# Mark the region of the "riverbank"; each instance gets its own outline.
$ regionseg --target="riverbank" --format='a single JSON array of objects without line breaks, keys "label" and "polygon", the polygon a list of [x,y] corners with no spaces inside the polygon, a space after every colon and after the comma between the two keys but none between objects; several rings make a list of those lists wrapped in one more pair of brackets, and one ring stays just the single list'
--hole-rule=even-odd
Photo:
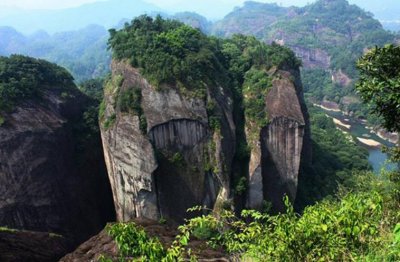
[{"label": "riverbank", "polygon": [[[362,119],[353,119],[353,121],[357,121],[358,123],[362,125],[366,128],[369,129],[372,134],[375,134],[380,138],[392,144],[398,144],[400,136],[400,134],[396,133],[389,132],[386,130],[380,127],[374,127],[368,126],[368,124],[366,120]],[[319,103],[321,104],[313,103],[313,106],[319,107],[325,111],[337,113],[339,113],[347,117],[344,121],[349,122],[349,117],[351,117],[349,113],[347,112],[342,111],[337,103],[330,101],[325,100],[321,102]],[[347,129],[351,129],[351,126],[350,126],[346,124],[342,121],[332,116],[331,116],[334,120],[335,124],[345,128]]]},{"label": "riverbank", "polygon": [[[332,118],[334,123],[338,126],[340,126],[347,129],[351,129],[351,125],[347,124],[346,124],[340,120],[336,118],[332,117],[330,118]],[[326,116],[330,117],[329,115]]]},{"label": "riverbank", "polygon": [[377,141],[376,140],[363,138],[357,137],[357,140],[364,144],[365,145],[369,146],[370,147],[379,147],[383,145]]},{"label": "riverbank", "polygon": [[369,153],[369,161],[372,166],[375,173],[379,173],[382,168],[386,168],[388,170],[392,170],[397,167],[393,164],[387,163],[388,155],[382,152],[382,146],[386,146],[391,147],[395,145],[388,140],[388,139],[381,137],[383,135],[378,136],[377,131],[375,132],[372,128],[367,126],[367,122],[360,119],[356,119],[349,115],[341,111],[338,111],[334,108],[328,108],[329,110],[324,109],[325,105],[323,107],[317,106],[326,113],[325,114],[333,120],[336,126],[336,128],[341,130],[346,136],[350,140],[358,144],[362,147],[367,149]]},{"label": "riverbank", "polygon": [[313,103],[313,106],[315,106],[327,111],[338,112],[343,112],[338,108],[331,108],[327,106],[322,105]]}]

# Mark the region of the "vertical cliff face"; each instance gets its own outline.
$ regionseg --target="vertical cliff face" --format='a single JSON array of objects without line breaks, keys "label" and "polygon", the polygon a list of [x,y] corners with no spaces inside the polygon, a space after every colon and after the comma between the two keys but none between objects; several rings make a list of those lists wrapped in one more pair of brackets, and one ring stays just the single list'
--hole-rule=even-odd
[{"label": "vertical cliff face", "polygon": [[76,241],[81,241],[100,230],[106,222],[113,219],[113,211],[110,188],[107,180],[99,136],[86,140],[92,143],[90,148],[85,147],[79,137],[83,131],[81,123],[86,106],[91,102],[75,88],[71,88],[62,99],[61,90],[44,90],[41,98],[27,100],[22,102],[10,113],[2,113],[5,121],[0,127],[0,225],[14,228],[58,233]]},{"label": "vertical cliff face", "polygon": [[[161,87],[157,89],[153,86],[134,68],[123,62],[114,62],[112,64],[112,78],[106,86],[105,95],[105,111],[101,120],[102,136],[108,171],[112,187],[118,221],[126,221],[136,217],[144,217],[155,219],[162,217],[179,222],[186,216],[186,209],[198,205],[206,205],[211,208],[216,208],[230,197],[230,169],[235,147],[234,130],[230,95],[220,87],[211,87],[207,89],[208,95],[204,98],[199,98],[192,94],[184,94],[175,87]],[[136,102],[139,108],[133,109],[125,108],[121,99],[132,90],[136,90],[137,97]],[[220,127],[211,129],[207,107],[210,103],[215,106],[214,110],[220,121]]]},{"label": "vertical cliff face", "polygon": [[306,109],[302,92],[301,82],[297,71],[277,71],[275,72],[270,72],[272,80],[272,86],[265,98],[265,108],[268,118],[268,124],[258,128],[255,137],[248,137],[252,149],[251,152],[249,168],[249,186],[247,207],[252,208],[261,208],[264,200],[270,202],[274,210],[284,210],[282,199],[285,194],[290,200],[294,201],[296,197],[298,180],[301,166],[302,163],[309,161],[310,147],[310,139],[308,114]]}]

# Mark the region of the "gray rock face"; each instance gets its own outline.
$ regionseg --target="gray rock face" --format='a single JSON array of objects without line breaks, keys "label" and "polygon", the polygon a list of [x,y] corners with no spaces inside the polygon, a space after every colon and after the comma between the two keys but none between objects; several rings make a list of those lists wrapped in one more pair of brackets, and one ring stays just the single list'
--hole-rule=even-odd
[{"label": "gray rock face", "polygon": [[323,50],[318,48],[314,49],[307,48],[299,46],[291,46],[291,47],[298,57],[300,57],[302,61],[304,64],[304,68],[309,69],[322,68],[327,70],[330,66],[331,60],[331,58],[327,52]]},{"label": "gray rock face", "polygon": [[198,121],[182,119],[177,120],[172,120],[164,124],[161,124],[152,128],[149,133],[150,140],[156,148],[161,149],[166,149],[177,148],[182,150],[186,148],[192,148],[206,139],[208,135],[208,128]]},{"label": "gray rock face", "polygon": [[[77,151],[77,134],[75,125],[82,116],[84,106],[89,100],[76,90],[72,90],[73,99],[62,100],[59,91],[47,91],[41,100],[33,101],[27,101],[16,108],[14,112],[5,115],[5,122],[0,128],[0,226],[7,226],[13,228],[59,233],[77,241],[81,241],[100,230],[108,220],[113,219],[110,188],[105,175],[105,168],[102,155],[95,152]],[[93,141],[97,147],[91,150],[101,150],[99,137]]]},{"label": "gray rock face", "polygon": [[[186,210],[191,207],[204,204],[211,208],[217,208],[230,197],[230,170],[234,154],[235,142],[235,134],[233,121],[230,95],[223,90],[218,88],[209,89],[208,99],[201,99],[189,94],[182,94],[173,87],[162,87],[156,89],[142,77],[138,71],[125,63],[113,61],[112,66],[112,73],[114,78],[118,76],[123,79],[121,86],[111,85],[105,96],[106,108],[104,117],[101,121],[102,129],[102,136],[106,162],[112,187],[118,221],[127,221],[137,217],[143,217],[151,219],[157,219],[162,216],[172,221],[181,222],[183,218],[187,217]],[[140,88],[142,117],[132,112],[126,113],[119,111],[117,100],[119,93],[133,88]],[[216,131],[210,130],[206,105],[211,101],[215,101],[217,113],[221,120],[221,130]],[[110,116],[115,116],[115,121],[109,128],[105,128],[104,124]],[[140,118],[146,122],[146,130],[140,129]]]},{"label": "gray rock face", "polygon": [[288,196],[290,200],[294,201],[296,197],[298,179],[302,162],[308,161],[309,157],[307,157],[310,145],[308,115],[302,94],[301,83],[298,72],[279,71],[274,73],[273,80],[273,87],[268,93],[265,102],[269,123],[260,130],[260,134],[257,141],[253,144],[250,158],[249,171],[249,186],[247,206],[250,208],[261,208],[264,200],[271,202],[274,210],[282,210],[284,207],[282,201],[284,194]]},{"label": "gray rock face", "polygon": [[[112,187],[118,221],[128,221],[138,217],[153,219],[164,217],[170,221],[181,222],[183,218],[188,216],[185,210],[196,205],[205,205],[215,210],[222,208],[234,195],[231,184],[233,177],[232,169],[236,146],[236,130],[233,114],[233,103],[229,92],[220,87],[208,87],[206,98],[201,99],[189,93],[182,94],[177,87],[153,87],[137,70],[126,63],[113,61],[112,66],[112,78],[106,88],[105,97],[105,113],[100,122],[106,162]],[[247,198],[247,208],[261,208],[265,200],[272,202],[274,209],[279,210],[283,208],[282,200],[285,193],[293,202],[296,197],[297,187],[300,170],[309,150],[309,128],[307,111],[304,101],[299,72],[279,71],[272,73],[273,85],[265,100],[265,108],[269,121],[267,125],[260,128],[256,140],[246,129],[247,139],[252,148],[249,165],[249,183]],[[141,95],[140,104],[141,110],[131,111],[121,110],[120,97],[130,90],[139,90]],[[211,117],[219,118],[220,127],[212,130],[210,122]],[[212,116],[207,109],[213,107]]]}]

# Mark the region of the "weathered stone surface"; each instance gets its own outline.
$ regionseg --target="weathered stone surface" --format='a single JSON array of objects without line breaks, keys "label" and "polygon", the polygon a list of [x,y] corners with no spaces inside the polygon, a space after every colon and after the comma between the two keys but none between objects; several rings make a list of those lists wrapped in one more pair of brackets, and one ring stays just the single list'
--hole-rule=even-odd
[{"label": "weathered stone surface", "polygon": [[61,95],[59,90],[46,91],[41,99],[26,101],[20,105],[11,113],[5,115],[5,122],[0,128],[0,226],[6,226],[14,228],[57,233],[79,242],[96,233],[102,228],[107,221],[113,219],[113,209],[110,189],[105,172],[105,167],[101,150],[100,137],[94,139],[92,151],[78,150],[78,136],[76,124],[81,120],[83,111],[90,101],[76,89],[71,89],[70,94],[73,98],[61,99]]},{"label": "weathered stone surface", "polygon": [[259,136],[256,141],[252,141],[252,147],[249,166],[249,185],[247,205],[250,208],[261,208],[264,200],[271,202],[274,210],[283,210],[283,205],[282,200],[285,194],[294,202],[296,196],[298,179],[302,162],[309,161],[310,157],[310,144],[308,116],[307,110],[304,101],[300,79],[298,71],[289,72],[287,71],[279,71],[273,73],[272,89],[268,93],[265,102],[269,123],[260,129]]},{"label": "weathered stone surface", "polygon": [[155,219],[159,218],[153,173],[157,169],[157,164],[152,146],[149,140],[139,130],[139,117],[125,114],[118,117],[115,124],[109,129],[102,131],[102,135],[106,164],[108,169],[109,177],[113,193],[115,209],[118,221],[128,221],[136,217],[143,217]]},{"label": "weathered stone surface", "polygon": [[331,61],[331,57],[330,56],[326,51],[319,48],[315,48],[313,49],[307,48],[300,46],[290,46],[292,49],[296,54],[302,60],[304,68],[309,69],[321,68],[325,69],[329,69]]},{"label": "weathered stone surface", "polygon": [[[181,222],[183,218],[187,216],[186,209],[198,205],[206,205],[211,208],[219,206],[230,197],[231,166],[235,150],[235,128],[232,115],[232,100],[229,93],[220,87],[209,87],[206,99],[187,94],[183,94],[175,87],[163,87],[155,88],[135,69],[123,62],[113,61],[112,66],[113,77],[120,76],[123,80],[120,87],[116,86],[110,88],[105,95],[106,108],[103,123],[111,116],[115,116],[115,123],[107,129],[102,127],[102,136],[106,162],[113,191],[118,221],[128,221],[136,217],[143,217],[151,219],[157,219],[162,216],[172,221]],[[144,133],[140,128],[140,118],[133,113],[125,113],[120,111],[116,102],[119,93],[132,88],[141,88],[141,106],[147,127]],[[207,105],[211,100],[216,104],[215,113],[221,120],[221,130],[217,132],[211,130],[208,122]]]},{"label": "weathered stone surface", "polygon": [[[116,243],[108,234],[105,229],[97,235],[93,237],[81,245],[73,252],[63,257],[59,262],[69,262],[98,261],[99,257],[102,255],[115,261],[119,261],[120,257],[118,251],[118,247]],[[165,249],[169,248],[172,244],[176,236],[179,232],[176,228],[168,225],[162,225],[155,221],[144,219],[136,219],[133,221],[138,226],[144,229],[149,236],[158,238]],[[211,248],[203,241],[195,239],[191,239],[188,246],[196,257],[198,261],[233,261],[225,254],[224,250]],[[131,256],[128,260],[132,260]]]},{"label": "weathered stone surface", "polygon": [[71,243],[66,239],[60,236],[54,235],[48,233],[27,231],[0,231],[0,261],[5,262],[52,262],[57,261],[68,252],[71,252]]}]

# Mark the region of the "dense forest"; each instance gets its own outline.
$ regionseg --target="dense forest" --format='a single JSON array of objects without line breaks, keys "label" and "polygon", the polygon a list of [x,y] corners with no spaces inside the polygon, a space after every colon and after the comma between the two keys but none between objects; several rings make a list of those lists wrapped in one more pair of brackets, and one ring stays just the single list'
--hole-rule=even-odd
[{"label": "dense forest", "polygon": [[250,34],[266,42],[277,41],[293,49],[304,62],[302,73],[306,95],[309,100],[318,103],[324,100],[332,101],[339,104],[342,110],[350,113],[358,118],[367,119],[371,125],[378,125],[382,121],[375,115],[371,114],[370,106],[361,102],[354,89],[354,85],[359,76],[356,67],[356,60],[369,48],[395,42],[400,36],[383,29],[378,20],[374,19],[372,14],[363,10],[355,5],[351,5],[345,0],[327,1],[321,0],[301,8],[295,7],[286,8],[273,4],[265,4],[253,2],[248,2],[241,8],[235,10],[213,26],[212,33],[219,36],[227,36],[237,33]]},{"label": "dense forest", "polygon": [[12,111],[17,103],[33,98],[38,98],[42,95],[43,89],[47,88],[60,89],[60,90],[67,89],[74,85],[72,76],[64,68],[48,62],[44,60],[36,59],[19,55],[15,55],[8,57],[0,57],[0,127],[4,122],[3,113]]}]

